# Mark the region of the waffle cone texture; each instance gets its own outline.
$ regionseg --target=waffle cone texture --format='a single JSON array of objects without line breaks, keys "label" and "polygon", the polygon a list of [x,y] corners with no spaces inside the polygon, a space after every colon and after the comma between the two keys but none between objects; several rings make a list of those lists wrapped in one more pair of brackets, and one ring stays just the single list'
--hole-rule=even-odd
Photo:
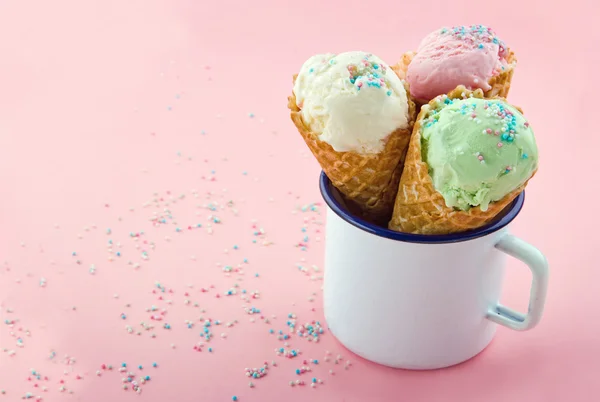
[{"label": "waffle cone texture", "polygon": [[[508,54],[506,58],[508,66],[505,70],[498,75],[492,77],[488,80],[488,84],[492,87],[487,91],[483,91],[483,96],[490,99],[496,97],[507,98],[511,85],[512,78],[514,73],[514,67],[517,61],[515,54],[512,50],[508,49]],[[412,60],[417,53],[412,51],[405,53],[397,64],[390,66],[393,70],[401,79],[405,80],[408,67]],[[415,101],[419,106],[424,104],[415,99]]]},{"label": "waffle cone texture", "polygon": [[291,118],[305,142],[325,173],[337,189],[341,192],[352,211],[365,219],[375,223],[386,225],[390,218],[392,213],[405,158],[411,135],[416,114],[416,108],[408,93],[408,89],[405,83],[409,105],[409,126],[404,129],[397,129],[387,136],[384,150],[377,154],[362,154],[353,151],[343,152],[335,151],[327,142],[319,140],[319,135],[311,131],[304,122],[294,94],[288,98],[288,107],[291,113]]},{"label": "waffle cone texture", "polygon": [[[422,159],[421,144],[421,128],[430,111],[435,108],[435,99],[422,107],[415,123],[405,161],[395,202],[393,214],[388,226],[393,230],[417,234],[447,234],[467,231],[481,227],[491,222],[523,191],[527,182],[521,186],[497,201],[490,203],[486,211],[482,211],[479,206],[473,207],[466,211],[458,210],[447,206],[443,197],[434,187],[429,171],[428,164]],[[483,90],[470,91],[460,85],[447,96],[452,99],[477,98],[484,98]]]}]

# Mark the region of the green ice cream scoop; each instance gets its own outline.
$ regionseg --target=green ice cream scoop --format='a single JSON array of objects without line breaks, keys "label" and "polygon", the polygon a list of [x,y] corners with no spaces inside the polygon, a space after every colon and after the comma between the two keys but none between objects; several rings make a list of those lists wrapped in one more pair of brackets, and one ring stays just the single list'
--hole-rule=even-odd
[{"label": "green ice cream scoop", "polygon": [[429,167],[429,172],[435,188],[444,198],[447,205],[464,211],[478,205],[484,212],[490,203],[499,200],[522,185],[533,175],[538,165],[538,151],[533,132],[524,116],[514,107],[501,100],[492,100],[475,98],[459,99],[441,98],[437,107],[429,112],[428,116],[422,123],[422,157]]}]

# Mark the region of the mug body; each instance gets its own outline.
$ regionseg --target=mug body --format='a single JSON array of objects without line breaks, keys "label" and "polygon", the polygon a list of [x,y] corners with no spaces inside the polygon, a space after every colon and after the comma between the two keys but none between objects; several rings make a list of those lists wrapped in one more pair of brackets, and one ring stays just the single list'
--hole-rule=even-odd
[{"label": "mug body", "polygon": [[338,214],[328,205],[327,216],[324,285],[324,313],[330,332],[347,348],[358,355],[374,362],[389,366],[410,369],[434,369],[458,364],[478,354],[491,342],[497,325],[485,317],[488,309],[497,303],[500,296],[504,273],[505,255],[494,247],[498,239],[507,233],[506,227],[478,237],[463,241],[434,243],[403,241],[386,237],[362,229]]}]

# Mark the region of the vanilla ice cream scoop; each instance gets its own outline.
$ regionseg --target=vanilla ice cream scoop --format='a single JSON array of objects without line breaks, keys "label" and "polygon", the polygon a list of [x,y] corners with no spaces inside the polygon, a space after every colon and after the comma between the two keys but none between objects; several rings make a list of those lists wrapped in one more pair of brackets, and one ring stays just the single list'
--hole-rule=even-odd
[{"label": "vanilla ice cream scoop", "polygon": [[336,151],[341,152],[353,151],[362,154],[380,153],[385,148],[385,140],[394,130],[409,128],[409,110],[407,94],[403,83],[387,64],[373,54],[357,51],[338,54],[326,54],[313,56],[304,63],[296,79],[293,91],[304,122],[311,131],[319,136],[319,140],[326,142]]}]

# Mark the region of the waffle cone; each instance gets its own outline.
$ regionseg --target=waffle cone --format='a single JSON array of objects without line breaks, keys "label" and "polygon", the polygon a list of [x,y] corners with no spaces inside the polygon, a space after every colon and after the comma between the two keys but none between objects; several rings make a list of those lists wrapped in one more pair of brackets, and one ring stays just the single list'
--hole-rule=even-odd
[{"label": "waffle cone", "polygon": [[335,151],[327,142],[321,141],[316,133],[311,132],[304,122],[294,94],[288,98],[288,107],[291,112],[291,118],[307,145],[334,186],[342,193],[352,212],[374,223],[386,225],[391,216],[398,187],[416,113],[415,106],[408,95],[409,103],[409,127],[405,129],[397,129],[387,137],[384,150],[377,154],[361,154],[352,151],[344,152]]},{"label": "waffle cone", "polygon": [[[483,97],[488,98],[501,97],[506,98],[509,92],[514,71],[517,60],[513,51],[508,48],[508,54],[506,58],[508,65],[504,71],[498,75],[492,77],[488,80],[488,84],[492,87],[487,91],[483,91]],[[402,80],[406,79],[407,70],[409,65],[416,54],[413,50],[405,53],[397,64],[392,66],[391,67]],[[415,103],[419,106],[428,103],[415,99]]]},{"label": "waffle cone", "polygon": [[[490,203],[486,211],[482,211],[479,206],[471,208],[467,211],[458,210],[447,206],[442,195],[434,188],[427,163],[422,160],[421,145],[421,124],[433,107],[435,101],[431,101],[428,105],[422,107],[414,126],[394,207],[393,215],[388,227],[393,230],[418,234],[446,234],[466,231],[480,227],[490,222],[504,210],[523,190],[527,183],[508,194],[500,200]],[[453,99],[461,99],[467,97],[484,98],[483,90],[470,91],[460,85],[447,96]]]}]

